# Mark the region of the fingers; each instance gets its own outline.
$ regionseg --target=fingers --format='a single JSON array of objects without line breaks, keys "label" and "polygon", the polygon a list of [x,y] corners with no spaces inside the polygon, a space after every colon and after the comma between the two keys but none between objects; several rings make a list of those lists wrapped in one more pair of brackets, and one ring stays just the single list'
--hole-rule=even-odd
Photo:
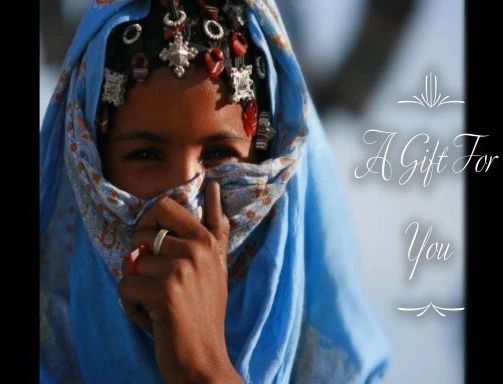
[{"label": "fingers", "polygon": [[142,304],[136,304],[127,300],[120,299],[120,304],[124,310],[124,311],[128,316],[136,325],[152,334],[153,331],[152,322],[150,318],[141,305]]},{"label": "fingers", "polygon": [[[149,277],[164,277],[169,275],[180,260],[191,261],[194,266],[208,256],[203,244],[202,246],[197,240],[190,240],[177,238],[166,235],[161,246],[160,255],[154,255],[150,252],[142,255],[136,259],[134,268],[130,267],[130,263],[124,262],[123,275],[134,274],[143,275]],[[143,230],[138,232],[133,235],[133,244],[153,243],[156,233],[152,231]]]},{"label": "fingers", "polygon": [[221,203],[220,190],[220,185],[215,181],[211,181],[206,185],[205,196],[205,224],[209,231],[220,241],[228,238],[229,232],[229,221],[223,212]]},{"label": "fingers", "polygon": [[[172,236],[170,231],[164,238],[161,244],[160,255],[163,255],[171,257],[183,257],[186,250],[185,241],[187,240]],[[131,237],[131,243],[134,248],[142,246],[142,244],[147,244],[152,251],[153,247],[154,241],[157,235],[158,231],[144,229],[144,230],[135,231]],[[150,251],[146,253],[153,253]]]},{"label": "fingers", "polygon": [[214,236],[217,240],[219,248],[218,253],[219,261],[224,271],[227,273],[227,247],[230,228],[228,217],[223,212],[221,203],[220,186],[216,181],[210,181],[207,186],[205,192],[205,223],[207,228]]},{"label": "fingers", "polygon": [[165,228],[173,232],[176,236],[184,238],[197,238],[205,228],[201,224],[198,219],[191,214],[188,210],[174,200],[168,197],[162,197],[148,210],[141,217],[136,226],[137,230],[149,229],[154,230],[161,228]]},{"label": "fingers", "polygon": [[[152,322],[150,317],[145,308],[152,304],[149,303],[154,302],[159,296],[158,283],[156,280],[140,276],[127,276],[122,279],[119,284],[119,289],[120,303],[128,316],[136,325],[149,332],[152,333]],[[148,301],[144,298],[149,298]]]},{"label": "fingers", "polygon": [[129,301],[135,304],[141,304],[146,308],[153,303],[161,299],[160,292],[162,291],[159,287],[159,280],[139,275],[129,276],[123,278],[119,283],[119,293],[123,303]]}]

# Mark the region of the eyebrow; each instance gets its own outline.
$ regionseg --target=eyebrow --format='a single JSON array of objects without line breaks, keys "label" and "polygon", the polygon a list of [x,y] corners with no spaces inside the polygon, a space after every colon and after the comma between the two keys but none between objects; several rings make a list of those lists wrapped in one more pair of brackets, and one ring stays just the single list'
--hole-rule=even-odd
[{"label": "eyebrow", "polygon": [[[123,141],[131,141],[136,140],[149,141],[155,143],[165,143],[169,141],[168,139],[162,136],[149,131],[139,130],[135,130],[135,131],[123,133],[115,137],[114,141],[118,142]],[[247,137],[239,135],[231,131],[223,131],[203,138],[201,141],[204,144],[208,144],[216,142],[230,139],[247,141]]]}]

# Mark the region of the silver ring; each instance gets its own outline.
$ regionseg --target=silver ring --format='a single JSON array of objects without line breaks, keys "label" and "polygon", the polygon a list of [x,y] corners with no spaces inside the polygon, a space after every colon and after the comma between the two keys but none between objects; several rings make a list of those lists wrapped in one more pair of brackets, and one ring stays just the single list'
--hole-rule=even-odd
[{"label": "silver ring", "polygon": [[[137,41],[141,35],[142,29],[141,25],[137,23],[130,25],[129,25],[125,30],[123,34],[123,42],[127,45],[131,45]],[[134,33],[135,34],[131,37],[127,37],[130,36],[133,31]]]},{"label": "silver ring", "polygon": [[153,247],[153,254],[157,256],[159,256],[162,243],[165,237],[170,231],[165,229],[161,229],[157,234],[154,240]]},{"label": "silver ring", "polygon": [[262,56],[257,56],[255,60],[256,67],[256,71],[260,79],[264,79],[266,77],[265,66]]},{"label": "silver ring", "polygon": [[166,13],[163,19],[164,24],[168,27],[171,28],[175,28],[179,27],[185,22],[186,18],[186,14],[183,10],[179,10],[179,18],[176,20],[171,20],[170,17],[170,12]]},{"label": "silver ring", "polygon": [[[224,36],[224,32],[223,28],[217,21],[213,20],[205,20],[203,24],[203,28],[205,33],[210,39],[214,40],[218,40],[220,39]],[[218,30],[217,31],[216,33],[213,33],[210,29],[210,25]]]}]

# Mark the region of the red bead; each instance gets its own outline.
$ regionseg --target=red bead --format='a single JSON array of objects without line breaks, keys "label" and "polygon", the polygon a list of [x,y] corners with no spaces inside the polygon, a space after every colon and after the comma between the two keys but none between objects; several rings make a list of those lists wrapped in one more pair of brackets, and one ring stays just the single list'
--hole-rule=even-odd
[{"label": "red bead", "polygon": [[183,32],[185,28],[185,24],[183,24],[178,27],[174,28],[169,28],[165,26],[164,25],[163,32],[163,36],[164,40],[172,40],[176,32]]},{"label": "red bead", "polygon": [[245,38],[242,34],[238,32],[234,32],[231,36],[231,44],[233,51],[236,56],[242,56],[246,53],[248,48],[248,44]]},{"label": "red bead", "polygon": [[257,104],[255,100],[251,100],[247,102],[247,103],[243,111],[243,115],[244,125],[247,136],[255,136],[257,129],[257,125],[258,109]]},{"label": "red bead", "polygon": [[216,47],[213,47],[205,53],[205,61],[207,68],[210,77],[216,79],[221,74],[225,67],[224,62],[224,55],[221,49]]},{"label": "red bead", "polygon": [[219,15],[219,8],[217,7],[208,5],[206,1],[204,0],[197,0],[197,4],[201,10],[205,11],[211,19],[216,20],[218,19]]},{"label": "red bead", "polygon": [[130,252],[126,257],[129,265],[129,269],[131,274],[134,275],[138,274],[138,268],[137,266],[139,257],[143,256],[147,254],[151,253],[151,251],[150,246],[146,243],[142,242],[139,246],[139,247]]},{"label": "red bead", "polygon": [[139,52],[134,56],[132,60],[133,76],[138,83],[143,83],[148,75],[149,71],[148,66],[149,66],[149,62],[146,56],[143,52]]}]

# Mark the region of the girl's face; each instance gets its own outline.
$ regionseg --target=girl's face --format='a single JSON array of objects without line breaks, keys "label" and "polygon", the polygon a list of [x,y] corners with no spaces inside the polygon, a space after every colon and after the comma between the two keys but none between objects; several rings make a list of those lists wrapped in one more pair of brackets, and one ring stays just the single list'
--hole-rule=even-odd
[{"label": "girl's face", "polygon": [[204,68],[192,66],[182,78],[176,78],[170,68],[159,68],[149,75],[144,84],[136,85],[127,92],[124,105],[119,108],[106,135],[104,150],[104,167],[106,176],[112,184],[140,198],[146,199],[160,194],[170,188],[184,184],[202,171],[225,162],[257,162],[257,155],[252,144],[252,138],[246,135],[242,119],[242,107],[238,104],[228,104],[229,96],[227,86],[220,80],[213,80],[209,78]]}]

